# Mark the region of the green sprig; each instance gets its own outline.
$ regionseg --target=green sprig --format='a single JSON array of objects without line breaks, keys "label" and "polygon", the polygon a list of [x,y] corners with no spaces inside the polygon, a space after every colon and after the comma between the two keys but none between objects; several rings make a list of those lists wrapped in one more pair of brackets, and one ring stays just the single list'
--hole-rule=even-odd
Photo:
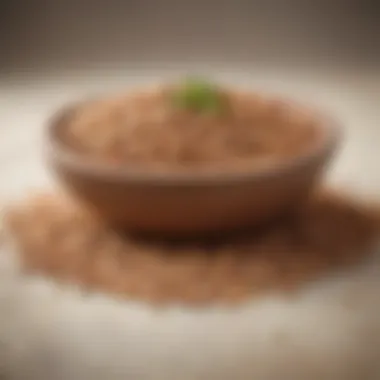
[{"label": "green sprig", "polygon": [[176,107],[179,107],[184,109],[201,113],[219,113],[223,107],[223,102],[220,90],[217,86],[209,82],[199,78],[188,78],[173,91],[173,101]]}]

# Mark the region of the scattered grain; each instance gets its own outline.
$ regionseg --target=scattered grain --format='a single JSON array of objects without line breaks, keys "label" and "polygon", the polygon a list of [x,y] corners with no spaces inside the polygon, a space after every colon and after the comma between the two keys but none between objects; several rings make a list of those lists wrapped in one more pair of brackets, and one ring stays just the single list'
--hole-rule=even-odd
[{"label": "scattered grain", "polygon": [[367,257],[378,240],[380,227],[380,205],[371,206],[328,192],[314,195],[298,214],[279,224],[262,231],[253,231],[211,242],[161,242],[143,241],[120,234],[108,228],[68,199],[57,196],[32,198],[9,211],[6,220],[6,227],[19,247],[26,269],[39,272],[68,281],[74,281],[87,287],[101,289],[131,298],[140,299],[155,303],[180,302],[193,303],[240,302],[256,294],[275,289],[295,289],[305,282],[322,276],[330,270],[357,263]]}]

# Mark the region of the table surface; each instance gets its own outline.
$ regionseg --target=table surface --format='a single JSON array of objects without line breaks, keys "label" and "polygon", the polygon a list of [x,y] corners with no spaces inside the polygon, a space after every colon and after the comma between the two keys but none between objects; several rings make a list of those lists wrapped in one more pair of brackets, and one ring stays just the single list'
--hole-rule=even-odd
[{"label": "table surface", "polygon": [[[43,279],[8,278],[9,271],[0,261],[0,364],[17,380],[59,378],[66,380],[120,379],[136,372],[143,379],[246,379],[258,378],[273,379],[340,379],[379,378],[380,333],[378,319],[380,304],[378,295],[379,277],[374,265],[366,271],[334,279],[335,283],[323,282],[295,299],[271,298],[255,301],[237,310],[194,310],[180,309],[160,310],[99,295],[85,296],[76,289],[60,287]],[[41,157],[41,133],[48,116],[63,103],[90,93],[106,92],[181,73],[169,67],[151,70],[132,69],[82,72],[62,72],[18,73],[0,78],[0,201],[25,196],[29,189],[52,184]],[[345,125],[347,137],[344,146],[330,174],[330,180],[343,186],[351,186],[360,192],[374,196],[380,191],[380,171],[376,168],[380,157],[380,129],[377,124],[380,117],[380,72],[350,71],[341,68],[276,70],[223,67],[216,69],[212,66],[202,70],[217,73],[223,80],[255,88],[282,93],[324,108],[336,116]],[[2,261],[8,255],[0,255]]]}]

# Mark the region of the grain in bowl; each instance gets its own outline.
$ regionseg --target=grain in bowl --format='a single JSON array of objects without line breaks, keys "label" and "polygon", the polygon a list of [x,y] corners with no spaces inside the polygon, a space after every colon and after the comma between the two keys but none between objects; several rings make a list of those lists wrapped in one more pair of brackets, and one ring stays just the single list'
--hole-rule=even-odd
[{"label": "grain in bowl", "polygon": [[276,99],[267,99],[256,94],[222,87],[200,80],[188,80],[180,84],[165,84],[151,88],[143,88],[129,93],[92,101],[76,109],[63,133],[63,140],[75,151],[94,159],[121,166],[136,165],[144,168],[166,170],[174,169],[185,170],[219,169],[226,170],[250,169],[303,154],[308,151],[315,141],[317,131],[312,117],[305,111],[297,110]]}]

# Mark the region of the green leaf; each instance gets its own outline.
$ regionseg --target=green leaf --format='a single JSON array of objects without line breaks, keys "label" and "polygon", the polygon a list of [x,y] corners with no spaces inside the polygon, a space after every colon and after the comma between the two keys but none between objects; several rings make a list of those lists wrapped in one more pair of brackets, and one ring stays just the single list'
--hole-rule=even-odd
[{"label": "green leaf", "polygon": [[207,112],[218,113],[222,108],[223,104],[220,90],[213,84],[198,78],[189,78],[182,84],[175,89],[173,93],[173,99],[175,106],[197,112]]}]

